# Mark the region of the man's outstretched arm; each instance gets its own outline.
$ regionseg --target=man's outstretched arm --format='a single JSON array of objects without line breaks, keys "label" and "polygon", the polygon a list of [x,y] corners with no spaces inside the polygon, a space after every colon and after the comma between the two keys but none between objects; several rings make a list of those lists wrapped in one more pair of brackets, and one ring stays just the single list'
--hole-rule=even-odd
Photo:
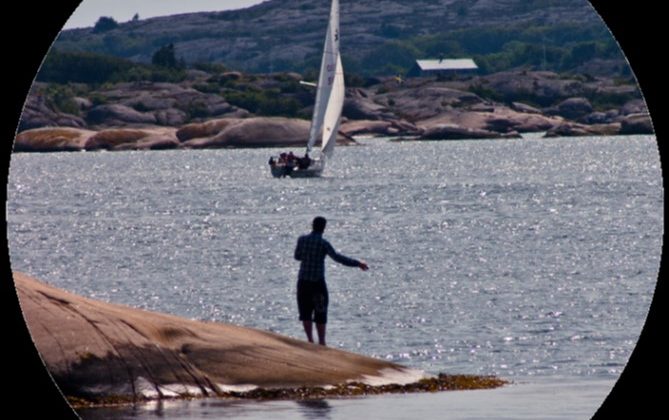
[{"label": "man's outstretched arm", "polygon": [[327,253],[331,258],[337,262],[346,266],[353,267],[359,267],[364,271],[368,270],[367,264],[361,261],[343,255],[336,252],[332,246],[328,242],[326,246]]}]

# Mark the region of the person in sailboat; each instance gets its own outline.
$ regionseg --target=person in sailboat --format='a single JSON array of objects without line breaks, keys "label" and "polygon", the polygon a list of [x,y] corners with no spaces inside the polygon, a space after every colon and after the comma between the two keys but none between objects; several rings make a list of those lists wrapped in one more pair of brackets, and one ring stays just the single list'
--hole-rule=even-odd
[{"label": "person in sailboat", "polygon": [[298,275],[297,290],[297,299],[299,314],[299,318],[302,322],[308,341],[313,343],[313,323],[315,321],[319,344],[325,346],[325,341],[327,317],[327,311],[329,298],[324,274],[325,270],[324,264],[325,256],[329,256],[338,263],[351,267],[358,267],[364,271],[368,270],[368,265],[364,262],[337,253],[330,243],[322,237],[327,222],[325,218],[319,216],[313,219],[311,233],[299,237],[293,258],[301,262]]},{"label": "person in sailboat", "polygon": [[305,156],[297,159],[297,165],[299,169],[306,169],[310,166],[311,162],[311,160],[308,154],[309,153],[305,153]]}]

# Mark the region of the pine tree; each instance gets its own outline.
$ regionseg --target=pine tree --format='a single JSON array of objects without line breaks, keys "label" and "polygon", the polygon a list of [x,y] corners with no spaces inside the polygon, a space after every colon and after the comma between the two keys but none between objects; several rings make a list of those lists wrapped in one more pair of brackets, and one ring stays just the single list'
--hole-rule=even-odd
[{"label": "pine tree", "polygon": [[162,47],[153,54],[152,59],[152,64],[163,67],[170,68],[178,68],[178,63],[175,54],[174,44],[171,43],[167,45]]},{"label": "pine tree", "polygon": [[111,17],[102,16],[98,20],[94,26],[93,33],[99,33],[106,32],[116,28],[120,25]]}]

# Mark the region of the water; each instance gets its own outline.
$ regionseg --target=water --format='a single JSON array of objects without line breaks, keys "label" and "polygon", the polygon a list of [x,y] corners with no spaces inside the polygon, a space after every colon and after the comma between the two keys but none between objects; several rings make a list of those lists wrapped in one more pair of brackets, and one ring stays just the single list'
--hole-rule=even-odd
[{"label": "water", "polygon": [[[493,374],[513,381],[515,385],[483,394],[466,392],[324,401],[327,418],[344,418],[352,410],[371,414],[415,408],[425,411],[425,417],[441,417],[445,406],[461,406],[452,418],[484,418],[504,412],[511,418],[589,418],[600,405],[627,362],[647,314],[659,268],[663,227],[663,193],[659,157],[654,136],[618,137],[398,143],[383,139],[363,140],[361,147],[338,148],[324,179],[272,179],[266,166],[269,149],[51,154],[21,154],[12,156],[8,189],[8,235],[12,268],[85,296],[196,319],[227,322],[269,330],[302,339],[294,297],[297,267],[292,255],[297,236],[308,231],[312,217],[323,214],[329,220],[325,235],[339,252],[365,260],[372,267],[367,273],[330,263],[326,270],[331,299],[328,344],[434,373]],[[278,410],[288,418],[309,416],[310,410],[295,402],[224,402],[207,400],[155,407],[151,406],[111,412],[113,416],[147,417],[151,416],[261,418]],[[110,413],[99,409],[85,415],[104,417]]]}]

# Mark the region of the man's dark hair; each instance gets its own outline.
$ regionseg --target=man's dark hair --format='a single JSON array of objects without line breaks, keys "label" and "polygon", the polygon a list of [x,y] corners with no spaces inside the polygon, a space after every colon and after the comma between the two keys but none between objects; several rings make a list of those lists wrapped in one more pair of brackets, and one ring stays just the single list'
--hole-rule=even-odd
[{"label": "man's dark hair", "polygon": [[313,219],[312,225],[313,231],[323,233],[326,226],[327,221],[324,217],[318,216]]}]

